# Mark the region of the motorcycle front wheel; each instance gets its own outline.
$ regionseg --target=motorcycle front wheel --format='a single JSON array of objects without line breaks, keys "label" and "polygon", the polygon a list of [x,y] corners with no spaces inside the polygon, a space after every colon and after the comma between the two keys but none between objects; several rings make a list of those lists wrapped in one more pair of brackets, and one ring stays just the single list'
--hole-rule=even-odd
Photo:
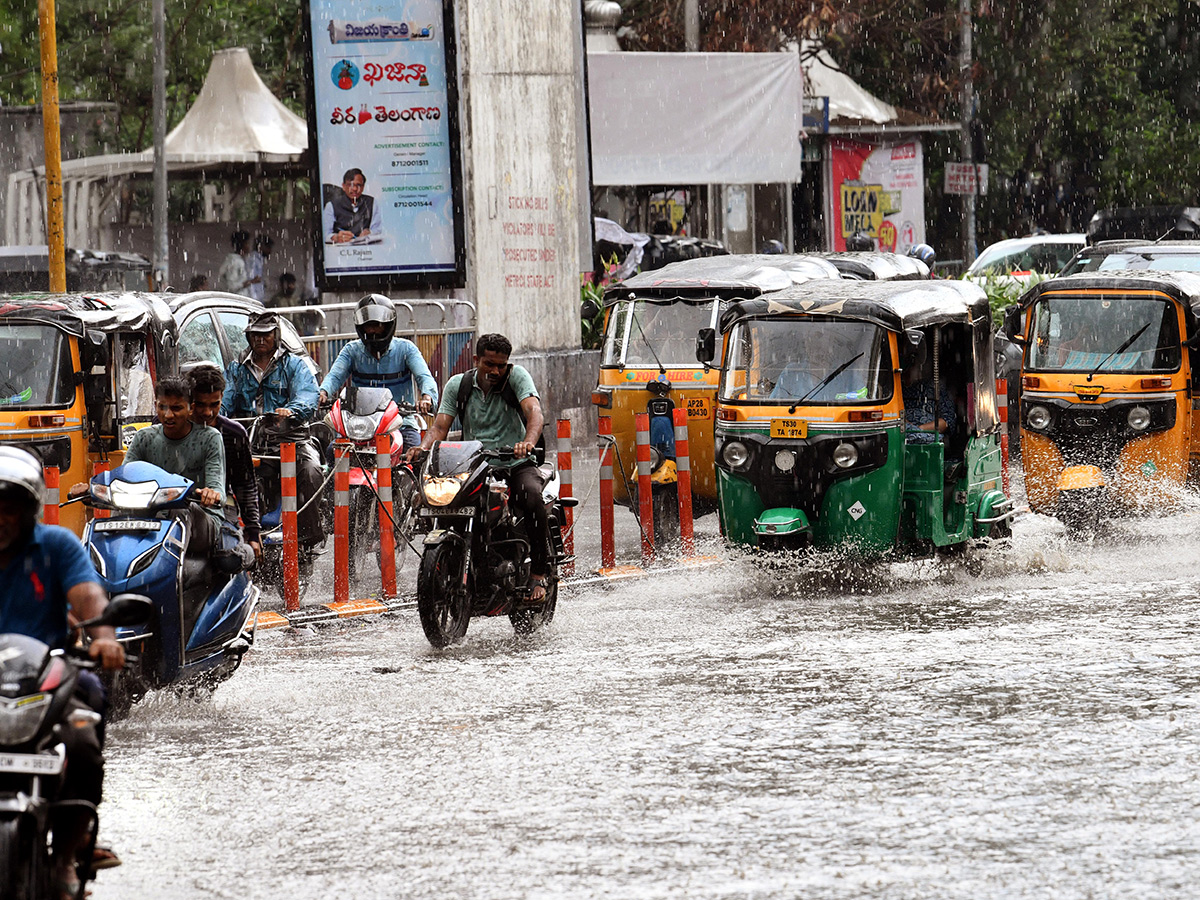
[{"label": "motorcycle front wheel", "polygon": [[45,849],[45,835],[40,843],[36,839],[36,831],[33,816],[18,816],[0,820],[0,896],[17,900],[38,900],[49,895],[50,883],[50,864]]},{"label": "motorcycle front wheel", "polygon": [[470,597],[460,582],[465,545],[458,541],[448,540],[441,543],[427,546],[422,554],[417,582],[417,603],[420,620],[426,636],[432,646],[439,649],[461,641],[467,631],[470,615]]}]

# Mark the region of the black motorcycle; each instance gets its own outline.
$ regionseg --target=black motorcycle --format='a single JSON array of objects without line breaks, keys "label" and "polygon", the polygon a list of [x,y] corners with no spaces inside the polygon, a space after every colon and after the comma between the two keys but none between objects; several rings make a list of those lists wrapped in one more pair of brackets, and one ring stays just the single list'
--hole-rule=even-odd
[{"label": "black motorcycle", "polygon": [[509,503],[509,488],[496,461],[514,459],[512,451],[486,451],[479,441],[451,442],[435,442],[425,458],[420,475],[419,517],[433,525],[423,544],[417,583],[418,612],[425,633],[432,646],[441,648],[462,640],[471,617],[508,615],[518,635],[532,633],[550,622],[556,609],[559,565],[570,560],[563,549],[564,506],[575,506],[575,500],[558,498],[559,478],[552,465],[539,462],[550,525],[549,571],[544,600],[532,601],[530,544],[522,517]]},{"label": "black motorcycle", "polygon": [[[0,639],[0,896],[9,900],[58,900],[52,833],[57,814],[86,819],[89,838],[80,849],[76,867],[80,885],[77,897],[84,897],[84,885],[95,876],[91,865],[99,822],[96,807],[87,801],[58,799],[66,762],[62,733],[67,729],[98,722],[100,716],[92,710],[70,705],[81,670],[96,665],[79,649],[54,650],[36,639],[20,634],[1,634]],[[95,625],[138,626],[149,619],[152,609],[149,599],[129,593],[115,597],[100,617],[80,624],[80,629]]]}]

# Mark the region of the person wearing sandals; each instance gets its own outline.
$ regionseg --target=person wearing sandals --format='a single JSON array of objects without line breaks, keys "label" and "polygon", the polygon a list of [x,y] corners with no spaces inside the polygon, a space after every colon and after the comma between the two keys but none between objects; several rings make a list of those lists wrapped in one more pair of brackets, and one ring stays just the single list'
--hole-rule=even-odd
[{"label": "person wearing sandals", "polygon": [[488,449],[513,449],[515,459],[508,461],[494,461],[495,465],[509,465],[508,481],[514,506],[522,512],[528,530],[533,584],[531,600],[545,599],[549,559],[549,519],[542,495],[543,483],[537,466],[528,458],[542,437],[544,417],[536,387],[530,374],[521,366],[508,364],[513,345],[501,334],[484,334],[477,339],[475,349],[475,369],[449,379],[444,388],[437,414],[419,447],[408,452],[410,461],[420,452],[427,451],[434,442],[446,438],[455,419],[459,419],[464,440],[478,440]]}]

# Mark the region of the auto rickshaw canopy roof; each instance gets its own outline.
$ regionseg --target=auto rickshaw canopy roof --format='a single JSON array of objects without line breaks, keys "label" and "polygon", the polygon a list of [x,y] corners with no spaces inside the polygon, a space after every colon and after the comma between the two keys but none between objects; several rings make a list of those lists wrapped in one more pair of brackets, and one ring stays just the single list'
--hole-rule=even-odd
[{"label": "auto rickshaw canopy roof", "polygon": [[832,263],[843,276],[860,280],[913,280],[928,279],[930,274],[928,266],[919,259],[885,251],[852,251],[848,252],[825,253],[820,256]]},{"label": "auto rickshaw canopy roof", "polygon": [[1048,279],[1031,286],[1017,302],[1022,311],[1028,308],[1046,293],[1067,290],[1077,291],[1130,292],[1158,291],[1171,297],[1188,309],[1191,314],[1189,329],[1194,329],[1196,320],[1200,318],[1200,273],[1132,270],[1112,270],[1104,273],[1096,272],[1079,273],[1064,277]]},{"label": "auto rickshaw canopy roof", "polygon": [[632,292],[641,298],[648,293],[671,299],[710,299],[716,295],[752,297],[813,280],[837,280],[841,275],[833,263],[816,255],[758,254],[707,257],[678,261],[658,269],[638,274],[605,290],[605,306],[627,299]]},{"label": "auto rickshaw canopy roof", "polygon": [[0,295],[0,320],[47,323],[79,338],[89,331],[153,330],[157,334],[174,328],[174,320],[170,308],[163,295],[144,292],[113,292],[64,294],[36,293]]},{"label": "auto rickshaw canopy roof", "polygon": [[926,279],[919,281],[858,281],[812,282],[797,285],[756,298],[733,303],[722,314],[720,322],[722,331],[726,331],[737,321],[744,318],[780,315],[793,316],[822,316],[869,321],[894,332],[934,325],[953,323],[969,324],[990,333],[990,311],[987,297],[982,288],[972,282]]}]

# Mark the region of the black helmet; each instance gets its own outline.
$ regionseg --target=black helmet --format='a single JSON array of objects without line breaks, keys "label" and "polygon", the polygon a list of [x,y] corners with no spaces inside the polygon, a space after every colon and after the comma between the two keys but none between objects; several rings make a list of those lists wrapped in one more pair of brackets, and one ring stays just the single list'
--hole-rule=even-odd
[{"label": "black helmet", "polygon": [[33,454],[21,448],[9,446],[0,447],[0,498],[14,500],[28,504],[29,510],[35,514],[40,512],[44,503],[44,483],[41,463]]},{"label": "black helmet", "polygon": [[[358,301],[354,317],[356,332],[368,351],[378,359],[388,350],[396,330],[396,315],[393,301],[381,294],[369,294]],[[369,323],[381,323],[385,326],[381,334],[369,335],[364,328]]]},{"label": "black helmet", "polygon": [[871,251],[875,249],[874,241],[866,234],[861,231],[857,231],[848,237],[845,242],[847,251]]},{"label": "black helmet", "polygon": [[907,252],[907,256],[918,259],[926,264],[932,271],[936,257],[936,253],[930,245],[923,243],[919,243],[911,246]]}]

